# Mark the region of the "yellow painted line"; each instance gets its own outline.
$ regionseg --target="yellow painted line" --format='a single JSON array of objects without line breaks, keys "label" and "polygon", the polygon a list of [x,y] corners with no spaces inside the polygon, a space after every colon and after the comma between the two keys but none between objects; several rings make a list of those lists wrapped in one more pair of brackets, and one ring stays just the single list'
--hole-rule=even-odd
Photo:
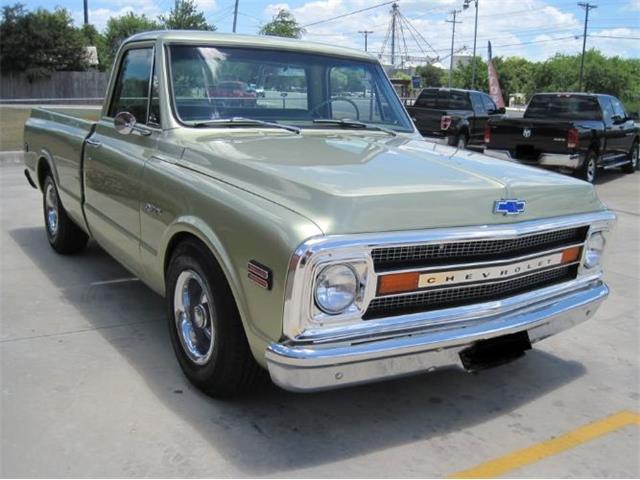
[{"label": "yellow painted line", "polygon": [[629,411],[622,411],[608,417],[580,427],[572,431],[557,437],[508,454],[481,464],[475,467],[452,474],[447,478],[495,478],[513,470],[560,453],[629,425],[640,425],[640,413]]}]

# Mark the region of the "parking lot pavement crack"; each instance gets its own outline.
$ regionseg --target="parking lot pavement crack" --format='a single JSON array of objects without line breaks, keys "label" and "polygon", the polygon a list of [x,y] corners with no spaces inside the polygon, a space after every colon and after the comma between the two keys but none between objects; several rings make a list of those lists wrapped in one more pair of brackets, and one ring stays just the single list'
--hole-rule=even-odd
[{"label": "parking lot pavement crack", "polygon": [[104,326],[96,327],[89,327],[87,328],[55,333],[20,337],[6,339],[0,340],[0,344],[5,344],[22,341],[52,337],[59,337],[94,331],[98,331],[122,327],[131,326],[149,323],[157,321],[156,319],[152,319],[148,320],[144,320],[133,322],[123,323]]}]

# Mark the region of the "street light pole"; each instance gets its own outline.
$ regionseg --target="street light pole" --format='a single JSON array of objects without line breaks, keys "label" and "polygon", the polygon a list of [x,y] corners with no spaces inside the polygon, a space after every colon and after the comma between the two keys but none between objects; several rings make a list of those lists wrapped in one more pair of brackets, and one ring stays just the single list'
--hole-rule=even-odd
[{"label": "street light pole", "polygon": [[465,0],[464,1],[463,9],[467,10],[472,1],[474,2],[475,10],[474,38],[473,46],[472,65],[472,73],[471,88],[475,90],[476,66],[476,50],[477,38],[478,16],[478,0]]},{"label": "street light pole", "polygon": [[235,0],[234,14],[233,21],[233,25],[232,32],[235,33],[236,33],[237,20],[238,12],[238,6],[239,0]]},{"label": "street light pole", "polygon": [[461,23],[463,22],[456,21],[456,17],[460,10],[455,10],[455,9],[450,12],[452,15],[452,20],[447,20],[446,23],[452,23],[452,36],[451,43],[450,64],[448,82],[448,87],[451,88],[452,84],[452,77],[454,49],[455,27],[456,23]]},{"label": "street light pole", "polygon": [[373,31],[372,31],[365,30],[357,32],[364,35],[364,51],[367,52],[368,50],[368,35],[374,33]]},{"label": "street light pole", "polygon": [[85,26],[89,24],[88,5],[88,0],[84,0],[83,2],[84,10],[84,24]]},{"label": "street light pole", "polygon": [[586,44],[587,32],[589,14],[589,10],[597,8],[597,6],[589,3],[585,3],[579,2],[578,5],[585,9],[585,15],[584,28],[583,41],[581,61],[580,69],[579,84],[578,91],[582,93],[583,77],[584,61]]}]

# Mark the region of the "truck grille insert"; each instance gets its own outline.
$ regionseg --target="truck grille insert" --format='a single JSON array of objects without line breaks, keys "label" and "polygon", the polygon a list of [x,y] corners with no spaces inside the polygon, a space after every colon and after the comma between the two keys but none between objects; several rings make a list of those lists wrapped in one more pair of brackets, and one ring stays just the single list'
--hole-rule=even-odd
[{"label": "truck grille insert", "polygon": [[371,253],[376,271],[382,271],[395,269],[434,266],[476,261],[487,262],[494,260],[503,260],[509,257],[533,253],[584,241],[589,227],[581,227],[529,235],[508,239],[468,241],[418,245],[374,248]]},{"label": "truck grille insert", "polygon": [[373,299],[362,319],[366,320],[378,318],[433,310],[450,307],[497,300],[528,291],[547,286],[576,278],[578,265],[570,265],[563,267],[557,268],[515,278],[507,281],[486,283],[462,287],[434,289],[406,295],[396,296],[380,297]]}]

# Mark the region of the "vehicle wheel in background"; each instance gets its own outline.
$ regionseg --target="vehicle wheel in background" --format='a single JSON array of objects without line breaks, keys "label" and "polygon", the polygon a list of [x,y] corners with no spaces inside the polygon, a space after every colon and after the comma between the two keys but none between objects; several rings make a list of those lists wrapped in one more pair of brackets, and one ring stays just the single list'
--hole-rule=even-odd
[{"label": "vehicle wheel in background", "polygon": [[576,172],[576,176],[581,179],[593,184],[595,182],[597,175],[597,165],[598,157],[595,151],[589,151],[586,156],[580,168]]},{"label": "vehicle wheel in background", "polygon": [[88,240],[88,235],[69,218],[59,198],[58,191],[51,173],[48,173],[43,183],[43,208],[46,234],[49,242],[55,251],[62,254],[69,254],[76,253],[83,249],[86,245]]},{"label": "vehicle wheel in background", "polygon": [[248,390],[256,381],[261,370],[252,355],[234,299],[223,272],[209,250],[196,240],[187,240],[176,247],[169,264],[166,275],[166,300],[170,338],[176,355],[183,372],[194,385],[209,395],[216,397],[227,397]]},{"label": "vehicle wheel in background", "polygon": [[630,162],[622,167],[622,172],[629,174],[633,173],[639,169],[639,156],[640,144],[636,141],[632,146],[629,156]]},{"label": "vehicle wheel in background", "polygon": [[449,145],[453,146],[459,149],[465,149],[467,145],[468,141],[468,137],[466,133],[464,132],[460,132],[457,136],[453,137],[449,137]]}]

